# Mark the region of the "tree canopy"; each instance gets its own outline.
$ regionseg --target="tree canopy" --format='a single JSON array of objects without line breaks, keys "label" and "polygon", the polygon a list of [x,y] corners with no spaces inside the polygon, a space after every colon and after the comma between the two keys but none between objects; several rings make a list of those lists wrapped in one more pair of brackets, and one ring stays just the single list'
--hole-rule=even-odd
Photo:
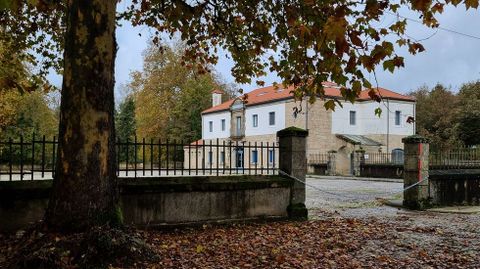
[{"label": "tree canopy", "polygon": [[417,104],[416,109],[416,120],[417,132],[422,135],[431,139],[431,145],[434,150],[443,150],[462,145],[469,146],[480,144],[478,133],[480,133],[480,81],[464,83],[460,88],[457,93],[438,83],[432,90],[425,86],[421,87],[410,94],[416,98]]},{"label": "tree canopy", "polygon": [[144,70],[132,72],[130,82],[127,86],[138,105],[135,110],[138,134],[140,137],[183,140],[191,142],[201,137],[201,112],[211,106],[211,90],[221,87],[225,92],[224,98],[230,98],[234,93],[232,87],[221,82],[218,76],[211,73],[200,72],[196,67],[189,68],[181,64],[184,45],[180,43],[172,46],[164,45],[162,50],[152,44],[144,53]]},{"label": "tree canopy", "polygon": [[[234,0],[192,1],[173,0],[163,1],[133,0],[128,8],[117,16],[130,21],[136,26],[145,25],[154,30],[153,42],[158,43],[161,34],[179,35],[186,45],[184,60],[186,66],[194,65],[202,72],[208,71],[211,65],[217,63],[220,48],[228,51],[235,62],[232,73],[238,83],[246,83],[268,72],[277,72],[284,84],[297,86],[296,96],[309,96],[312,100],[324,94],[321,82],[329,80],[343,86],[342,93],[346,99],[353,101],[363,87],[372,88],[371,97],[377,101],[381,98],[365,75],[366,72],[374,72],[376,66],[381,65],[384,69],[392,72],[397,68],[404,66],[404,58],[396,53],[396,47],[407,47],[410,53],[415,54],[424,50],[422,45],[409,37],[406,31],[407,19],[398,16],[397,21],[390,25],[383,26],[379,23],[385,14],[394,14],[403,6],[417,12],[422,22],[429,27],[439,27],[435,16],[442,12],[446,5],[462,5],[468,8],[478,8],[479,0],[464,0],[427,1],[419,0],[383,1],[371,0],[358,2],[350,0],[334,1],[324,1],[306,0],[302,1],[256,0],[238,1]],[[65,1],[38,1],[2,0],[4,9],[0,12],[0,21],[6,33],[22,48],[31,48],[52,61],[43,61],[44,67],[52,66],[63,47],[63,34],[65,30]],[[334,100],[325,103],[326,108],[334,108]]]},{"label": "tree canopy", "polygon": [[457,115],[457,129],[458,137],[465,145],[469,146],[476,145],[480,145],[480,80],[475,82],[467,83],[462,86],[460,90],[458,95],[459,99],[459,103]]}]

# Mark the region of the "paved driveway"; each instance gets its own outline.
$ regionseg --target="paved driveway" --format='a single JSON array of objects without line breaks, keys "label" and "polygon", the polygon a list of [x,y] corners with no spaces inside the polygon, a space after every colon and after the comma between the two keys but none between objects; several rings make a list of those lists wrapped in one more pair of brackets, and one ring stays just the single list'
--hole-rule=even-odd
[{"label": "paved driveway", "polygon": [[385,198],[402,199],[403,195],[401,192],[403,188],[403,184],[397,180],[389,180],[390,182],[376,180],[374,181],[366,181],[345,177],[307,177],[307,185],[307,199],[306,204],[312,213],[318,211],[337,212],[344,216],[351,217],[382,216],[395,214],[398,209],[381,205],[376,198]]}]

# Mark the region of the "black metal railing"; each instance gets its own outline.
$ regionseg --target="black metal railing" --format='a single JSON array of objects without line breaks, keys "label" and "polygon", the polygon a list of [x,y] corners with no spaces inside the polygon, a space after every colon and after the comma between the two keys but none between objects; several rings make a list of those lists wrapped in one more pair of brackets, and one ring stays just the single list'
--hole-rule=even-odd
[{"label": "black metal railing", "polygon": [[466,169],[480,169],[480,150],[479,146],[474,148],[459,148],[446,151],[431,151],[429,155],[429,166],[431,170],[443,170]]},{"label": "black metal railing", "polygon": [[331,160],[334,155],[330,153],[310,153],[312,154],[308,154],[307,163],[310,165],[320,165],[325,164],[325,165]]},{"label": "black metal railing", "polygon": [[[154,139],[135,139],[124,141],[117,141],[116,146],[117,172],[118,177],[186,176],[223,175],[233,175],[244,174],[248,175],[277,174],[279,150],[278,144],[274,142],[244,142],[225,140],[200,140],[193,143],[184,143],[183,141]],[[22,137],[17,140],[0,141],[0,180],[23,180],[52,179],[55,175],[56,153],[58,146],[57,138],[48,141],[44,135],[41,139],[34,138],[30,141],[25,141]]]}]

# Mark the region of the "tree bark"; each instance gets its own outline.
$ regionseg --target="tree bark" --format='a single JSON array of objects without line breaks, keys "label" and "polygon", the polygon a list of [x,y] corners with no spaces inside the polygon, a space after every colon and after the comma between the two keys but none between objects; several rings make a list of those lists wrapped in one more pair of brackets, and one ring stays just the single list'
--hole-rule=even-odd
[{"label": "tree bark", "polygon": [[56,230],[83,230],[91,226],[121,222],[121,213],[118,207],[118,192],[116,175],[114,117],[114,65],[116,53],[115,30],[116,0],[69,0],[67,7],[67,30],[65,40],[63,85],[61,96],[58,158],[53,188],[45,219],[48,226]]}]

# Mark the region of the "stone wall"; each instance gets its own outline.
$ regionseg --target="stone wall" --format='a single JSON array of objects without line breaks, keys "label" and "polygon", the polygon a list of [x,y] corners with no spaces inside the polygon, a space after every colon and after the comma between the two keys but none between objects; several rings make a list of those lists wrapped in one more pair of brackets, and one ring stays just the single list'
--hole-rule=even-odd
[{"label": "stone wall", "polygon": [[432,206],[472,205],[480,205],[480,170],[474,169],[470,169],[468,170],[448,170],[444,171],[434,170],[429,171],[429,190]]},{"label": "stone wall", "polygon": [[399,179],[403,178],[403,164],[399,165],[391,164],[362,164],[361,167],[360,175],[361,177],[384,178],[399,178]]},{"label": "stone wall", "polygon": [[[179,177],[132,179],[120,179],[121,197],[121,205],[125,224],[142,226],[189,223],[209,221],[253,219],[258,218],[280,218],[287,217],[287,208],[290,203],[293,180],[278,176],[219,176],[217,177]],[[42,218],[48,202],[48,198],[52,181],[0,182],[0,231],[9,231],[27,227],[30,223],[38,221]]]}]

